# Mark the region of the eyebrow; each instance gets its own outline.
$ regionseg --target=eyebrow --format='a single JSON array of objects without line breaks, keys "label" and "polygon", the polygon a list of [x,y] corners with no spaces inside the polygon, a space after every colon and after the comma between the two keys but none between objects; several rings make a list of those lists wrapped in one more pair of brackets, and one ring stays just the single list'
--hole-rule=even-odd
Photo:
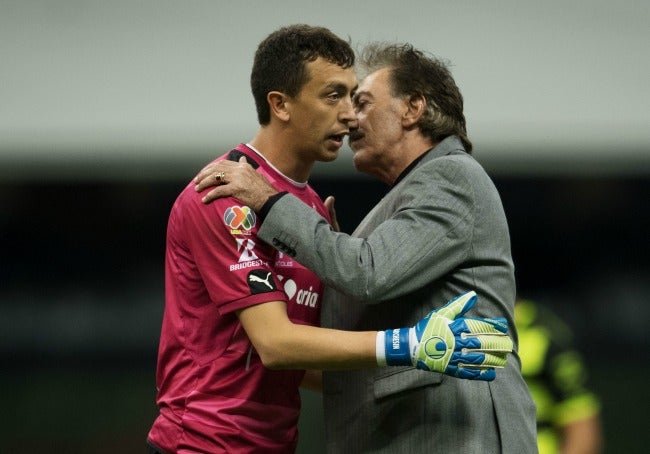
[{"label": "eyebrow", "polygon": [[[344,93],[348,91],[348,87],[343,83],[339,82],[332,82],[325,87],[326,90],[330,90],[332,89],[339,93]],[[349,91],[353,94],[357,87],[357,86],[355,86]]]}]

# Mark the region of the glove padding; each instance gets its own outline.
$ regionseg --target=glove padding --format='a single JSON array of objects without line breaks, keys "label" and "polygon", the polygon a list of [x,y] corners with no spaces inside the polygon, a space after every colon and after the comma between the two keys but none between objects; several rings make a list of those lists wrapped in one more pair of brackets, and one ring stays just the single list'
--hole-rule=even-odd
[{"label": "glove padding", "polygon": [[[507,354],[513,350],[513,342],[507,334],[508,328],[507,320],[500,318],[462,318],[474,306],[478,297],[473,290],[451,300],[442,308],[431,312],[413,327],[386,331],[386,355],[387,365],[410,365],[422,370],[439,372],[456,377],[466,379],[492,381],[496,376],[495,368],[503,368],[507,362]],[[404,348],[406,340],[409,356]]]}]

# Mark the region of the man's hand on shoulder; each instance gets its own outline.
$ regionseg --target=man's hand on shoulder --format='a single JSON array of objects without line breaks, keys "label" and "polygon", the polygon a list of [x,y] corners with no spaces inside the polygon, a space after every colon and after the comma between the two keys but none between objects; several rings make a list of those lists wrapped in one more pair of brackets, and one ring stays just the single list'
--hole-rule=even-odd
[{"label": "man's hand on shoulder", "polygon": [[223,160],[211,163],[202,169],[194,179],[196,192],[203,192],[209,188],[213,188],[203,196],[202,201],[207,204],[219,198],[228,197],[234,197],[255,211],[259,211],[267,200],[278,192],[263,175],[258,172],[246,162],[246,157],[241,157],[238,162]]}]

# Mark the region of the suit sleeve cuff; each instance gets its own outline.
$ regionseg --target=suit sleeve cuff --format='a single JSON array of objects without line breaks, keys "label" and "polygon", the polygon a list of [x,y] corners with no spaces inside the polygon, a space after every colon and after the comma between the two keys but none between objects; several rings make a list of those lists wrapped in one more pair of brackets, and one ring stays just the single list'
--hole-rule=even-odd
[{"label": "suit sleeve cuff", "polygon": [[268,198],[257,214],[259,218],[263,221],[275,203],[282,197],[289,193],[286,191],[282,191]]}]

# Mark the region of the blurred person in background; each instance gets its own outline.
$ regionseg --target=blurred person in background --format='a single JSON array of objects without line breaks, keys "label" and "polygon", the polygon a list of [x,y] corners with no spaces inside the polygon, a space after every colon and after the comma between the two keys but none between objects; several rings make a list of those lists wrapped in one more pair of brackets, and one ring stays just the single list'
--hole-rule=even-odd
[{"label": "blurred person in background", "polygon": [[537,406],[537,429],[539,450],[540,454],[597,454],[603,451],[603,441],[600,417],[600,400],[587,386],[587,370],[582,357],[575,347],[571,328],[549,308],[526,299],[518,299],[515,308],[515,322],[519,337],[519,352],[522,363],[522,372]]},{"label": "blurred person in background", "polygon": [[[470,310],[477,300],[474,292],[465,293],[445,307],[404,328],[348,331],[318,328],[324,285],[286,249],[283,255],[257,238],[259,223],[254,212],[233,199],[223,199],[210,205],[203,204],[192,182],[178,196],[170,213],[167,231],[165,269],[165,303],[156,374],[158,415],[146,439],[150,453],[204,452],[215,453],[289,453],[295,451],[298,439],[297,426],[300,407],[299,389],[307,368],[319,369],[372,368],[406,363],[425,375],[437,371],[468,379],[494,380],[494,366],[502,367],[512,347],[505,320],[467,320],[459,316]],[[314,162],[335,160],[351,123],[356,121],[351,98],[357,82],[353,67],[354,54],[348,43],[324,28],[296,25],[279,29],[261,42],[255,55],[251,78],[260,127],[250,143],[242,144],[217,159],[217,163],[243,158],[267,177],[277,191],[290,193],[311,212],[330,221],[327,207],[306,182]],[[487,343],[487,353],[480,350]]]},{"label": "blurred person in background", "polygon": [[[323,326],[355,330],[377,329],[389,320],[412,324],[434,306],[469,287],[475,289],[481,300],[474,313],[481,317],[501,317],[513,323],[516,291],[507,220],[497,190],[483,168],[471,157],[472,145],[467,136],[462,96],[445,63],[406,44],[377,44],[366,47],[361,63],[366,75],[353,96],[357,123],[352,124],[349,139],[356,169],[386,182],[390,189],[350,236],[332,229],[327,217],[316,213],[291,194],[279,193],[245,162],[219,162],[204,168],[196,177],[198,191],[217,185],[203,196],[206,203],[220,197],[234,196],[257,212],[262,220],[258,236],[314,271],[328,286],[323,309]],[[493,382],[474,382],[450,379],[440,374],[424,374],[410,367],[393,370],[328,371],[323,376],[327,452],[422,453],[536,453],[535,407],[521,373],[520,360],[515,352]],[[227,177],[216,183],[214,175],[224,171]],[[325,201],[334,216],[333,198]]]}]

